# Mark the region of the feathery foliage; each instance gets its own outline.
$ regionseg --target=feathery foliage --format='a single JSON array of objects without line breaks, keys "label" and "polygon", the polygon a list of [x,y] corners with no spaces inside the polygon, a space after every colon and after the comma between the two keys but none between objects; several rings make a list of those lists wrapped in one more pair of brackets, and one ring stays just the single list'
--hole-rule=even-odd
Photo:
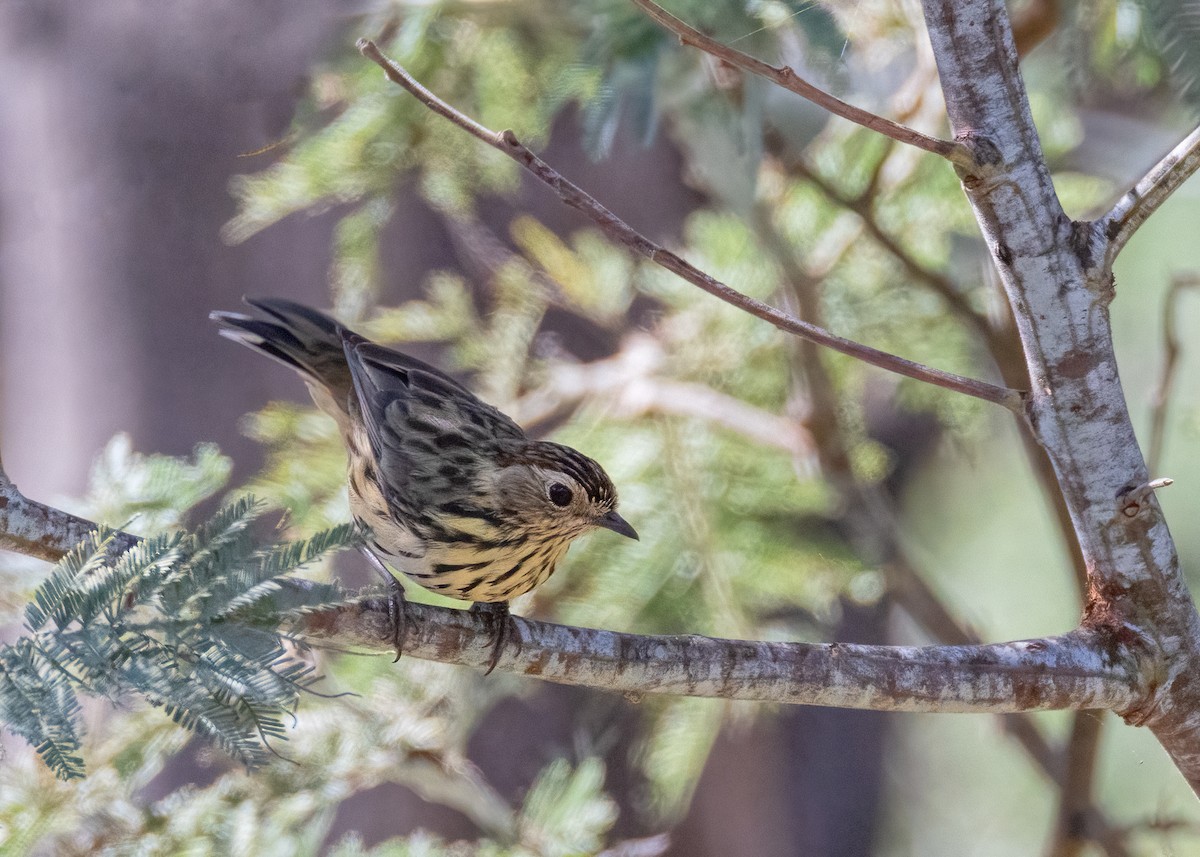
[{"label": "feathery foliage", "polygon": [[32,744],[57,777],[72,778],[84,775],[80,751],[79,693],[103,696],[116,703],[135,696],[163,709],[175,722],[206,737],[247,766],[261,765],[272,751],[268,741],[286,738],[284,719],[294,708],[300,691],[315,680],[311,666],[291,655],[274,629],[282,611],[334,602],[342,596],[336,587],[291,579],[291,572],[354,540],[352,525],[343,525],[296,543],[259,547],[249,532],[263,508],[251,499],[241,499],[222,509],[193,532],[176,531],[149,538],[116,558],[111,553],[112,530],[98,529],[62,559],[35,592],[25,612],[28,635],[0,650],[0,713],[7,728]]},{"label": "feathery foliage", "polygon": [[[506,221],[502,199],[517,190],[519,170],[398,92],[350,48],[318,70],[288,146],[271,150],[272,164],[234,184],[239,209],[225,236],[241,240],[296,212],[330,212],[341,218],[332,237],[332,300],[341,317],[380,340],[412,344],[520,420],[602,460],[621,489],[623,510],[644,537],[636,549],[595,536],[573,549],[561,571],[517,611],[607,628],[797,639],[826,636],[843,600],[878,598],[881,571],[848,546],[833,491],[819,477],[809,441],[803,363],[787,337],[635,259],[590,227],[571,232],[521,211]],[[0,788],[0,824],[48,850],[96,828],[121,848],[163,853],[243,851],[264,854],[522,855],[596,852],[611,834],[613,802],[604,795],[603,768],[631,755],[643,825],[668,824],[682,816],[717,734],[736,715],[729,706],[698,700],[653,700],[635,709],[636,735],[611,755],[589,750],[544,766],[523,800],[495,786],[471,763],[466,744],[491,704],[529,685],[405,659],[390,669],[373,659],[330,657],[321,669],[357,696],[311,706],[287,737],[302,766],[272,764],[262,742],[277,737],[309,672],[284,656],[271,619],[296,600],[336,598],[334,589],[286,586],[279,575],[346,537],[252,551],[242,515],[223,515],[190,534],[165,534],[108,566],[95,539],[49,577],[28,608],[32,634],[0,652],[0,715],[63,777],[81,773],[78,692],[120,699],[139,694],[242,759],[269,764],[253,781],[241,768],[144,806],[137,796],[182,744],[182,731],[144,706],[124,713],[89,759],[99,771],[77,790],[21,770]],[[588,155],[620,154],[638,181],[642,144],[671,144],[692,195],[648,225],[619,186],[592,188],[638,225],[743,291],[794,310],[801,294],[777,248],[819,285],[813,301],[832,330],[957,372],[983,373],[968,331],[929,285],[931,274],[951,278],[970,308],[989,309],[978,234],[952,173],[681,47],[624,2],[445,5],[384,0],[364,30],[441,96],[494,128],[510,127],[535,149],[570,146],[577,126]],[[911,66],[920,13],[912,5],[676,0],[670,10],[715,36],[770,62],[788,62],[849,100],[936,132],[895,81],[910,72],[927,106],[936,85]],[[331,422],[308,407],[274,404],[246,419],[245,432],[267,448],[267,465],[250,486],[307,535],[346,519],[344,452]],[[1158,91],[1176,60],[1181,82],[1195,65],[1169,10],[1196,5],[1111,0],[1077,9],[1096,23],[1086,69],[1133,98]],[[872,436],[870,399],[891,396],[965,437],[978,426],[979,405],[906,381],[894,383],[844,357],[825,355],[855,476],[877,482],[891,477],[900,455]],[[455,843],[421,833],[375,846],[325,840],[341,801],[382,785],[402,785],[469,818],[482,838]],[[215,450],[198,449],[194,464],[128,455],[128,446],[109,449],[96,482],[137,489],[111,503],[126,513],[172,526],[203,492],[180,496],[184,483],[212,492],[224,478]],[[381,250],[396,233],[397,193],[416,187],[463,264],[427,276],[423,298],[378,308],[379,294],[413,293],[408,265],[383,265]],[[1052,163],[1066,163],[1081,140],[1079,100],[1058,74],[1030,74],[1035,110]],[[1103,178],[1067,172],[1054,176],[1070,210],[1083,212],[1111,191]],[[813,176],[856,200],[894,242],[885,248],[855,213],[826,194]],[[53,797],[31,822],[21,800],[38,787]],[[1160,18],[1175,41],[1164,50],[1148,45]],[[791,447],[776,442],[787,423],[798,441]],[[681,409],[681,398],[722,405]]]}]

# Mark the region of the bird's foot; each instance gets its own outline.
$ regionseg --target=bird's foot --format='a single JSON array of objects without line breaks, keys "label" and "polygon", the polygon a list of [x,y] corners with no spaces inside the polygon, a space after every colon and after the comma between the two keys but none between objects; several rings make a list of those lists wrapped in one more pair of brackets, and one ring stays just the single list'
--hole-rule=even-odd
[{"label": "bird's foot", "polygon": [[480,602],[476,601],[470,608],[470,612],[482,615],[489,626],[490,633],[493,638],[493,646],[489,664],[483,675],[488,675],[495,669],[504,648],[511,641],[519,651],[520,645],[515,633],[515,629],[509,609],[508,602]]},{"label": "bird's foot", "polygon": [[398,662],[402,654],[407,628],[405,608],[406,597],[402,586],[396,576],[389,572],[376,555],[365,547],[361,547],[360,551],[367,560],[369,565],[383,577],[388,591],[388,611],[393,637],[393,642],[396,654],[393,663]]}]

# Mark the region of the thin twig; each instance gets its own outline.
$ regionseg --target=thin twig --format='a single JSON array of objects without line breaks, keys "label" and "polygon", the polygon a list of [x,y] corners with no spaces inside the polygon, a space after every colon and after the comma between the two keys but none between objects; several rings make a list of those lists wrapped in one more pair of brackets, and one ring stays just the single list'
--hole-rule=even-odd
[{"label": "thin twig", "polygon": [[1109,270],[1118,255],[1135,232],[1166,200],[1178,187],[1200,168],[1200,126],[1198,126],[1161,160],[1127,193],[1117,202],[1109,212],[1093,223],[1103,241],[1107,242],[1104,258],[1105,269]]},{"label": "thin twig", "polygon": [[1164,449],[1166,423],[1181,347],[1175,328],[1175,319],[1178,301],[1185,289],[1200,287],[1200,274],[1177,274],[1172,279],[1172,283],[1165,298],[1162,320],[1163,360],[1158,383],[1153,394],[1151,406],[1151,427],[1147,467],[1151,474],[1158,472]]},{"label": "thin twig", "polygon": [[651,0],[632,0],[653,20],[677,36],[681,43],[691,45],[726,63],[767,79],[836,115],[895,140],[938,155],[963,168],[974,167],[973,159],[968,149],[957,142],[935,138],[845,102],[806,81],[789,66],[775,67],[714,40],[673,15]]},{"label": "thin twig", "polygon": [[1017,413],[1023,413],[1024,399],[1018,391],[935,369],[830,333],[746,295],[719,281],[634,230],[593,198],[539,158],[519,141],[511,130],[493,132],[445,103],[415,80],[399,65],[382,54],[372,41],[360,39],[358,46],[363,55],[380,65],[392,81],[405,89],[432,110],[518,162],[554,191],[562,201],[592,218],[607,235],[664,268],[728,303],[772,324],[780,329],[889,371],[1001,405]]},{"label": "thin twig", "polygon": [[955,316],[969,325],[984,338],[989,347],[994,334],[985,317],[974,309],[955,283],[943,274],[924,266],[903,248],[896,239],[882,228],[872,209],[872,200],[861,195],[851,198],[800,160],[789,166],[832,201],[857,215],[872,238],[901,264],[907,273],[939,296]]}]

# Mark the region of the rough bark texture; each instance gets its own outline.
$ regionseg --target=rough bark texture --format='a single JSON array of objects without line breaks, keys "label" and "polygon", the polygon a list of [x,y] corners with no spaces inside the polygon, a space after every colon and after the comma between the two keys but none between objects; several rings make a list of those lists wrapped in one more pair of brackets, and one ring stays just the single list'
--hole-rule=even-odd
[{"label": "rough bark texture", "polygon": [[1200,691],[1191,680],[1200,650],[1200,624],[1179,567],[1177,554],[1159,505],[1145,485],[1151,481],[1135,436],[1118,374],[1107,310],[1115,291],[1106,251],[1111,238],[1093,224],[1071,221],[1059,205],[1031,117],[1004,4],[998,0],[926,0],[926,18],[952,125],[958,139],[975,152],[976,167],[961,171],[962,182],[993,255],[1021,337],[1031,381],[1026,410],[1031,433],[1047,451],[1072,519],[1089,577],[1084,623],[1114,645],[1131,645],[1144,651],[1151,695],[1131,708],[1118,710],[1128,721],[1151,726],[1194,789],[1200,786]]},{"label": "rough bark texture", "polygon": [[[623,691],[686,694],[895,710],[1013,712],[1044,708],[1109,709],[1153,730],[1192,786],[1200,791],[1200,684],[1192,678],[1200,665],[1200,621],[1194,608],[1134,434],[1117,370],[1107,312],[1114,293],[1111,262],[1138,226],[1200,163],[1200,132],[1195,132],[1096,223],[1072,222],[1059,206],[1029,112],[1004,4],[998,0],[925,0],[925,11],[955,136],[960,174],[1008,295],[1032,386],[1022,403],[1011,390],[910,366],[909,375],[1024,411],[1032,437],[1048,452],[1088,577],[1083,627],[1064,636],[1006,644],[911,648],[878,646],[781,644],[684,637],[645,637],[515,620],[517,647],[507,647],[499,668],[555,681]],[[407,655],[480,667],[491,653],[486,619],[462,611],[407,605]],[[0,472],[0,547],[53,560],[90,528],[90,523],[23,498]],[[386,648],[392,635],[385,604],[367,599],[306,616],[298,627],[312,641]],[[713,280],[640,236],[642,253],[778,326],[895,370],[898,359],[812,330],[719,290]],[[560,177],[508,134],[491,136],[545,183]],[[73,427],[85,420],[34,420],[30,423]],[[1094,740],[1080,732],[1078,747]]]},{"label": "rough bark texture", "polygon": [[[1063,636],[998,644],[924,647],[788,643],[716,639],[697,636],[645,636],[558,625],[514,617],[513,645],[507,646],[496,668],[562,683],[592,686],[627,693],[653,693],[915,712],[1007,712],[1069,708],[1125,708],[1141,696],[1134,662],[1111,659],[1094,632],[1085,629]],[[405,607],[407,634],[403,649],[410,656],[482,668],[487,666],[492,652],[485,618],[465,611],[408,603]],[[392,636],[385,602],[367,599],[305,616],[294,628],[308,640],[389,648]]]}]

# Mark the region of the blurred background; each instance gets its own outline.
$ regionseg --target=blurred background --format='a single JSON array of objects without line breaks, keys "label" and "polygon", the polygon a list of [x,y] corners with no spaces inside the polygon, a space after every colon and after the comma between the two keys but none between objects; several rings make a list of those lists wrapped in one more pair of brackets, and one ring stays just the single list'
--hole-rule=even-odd
[{"label": "blurred background", "polygon": [[[642,542],[586,538],[547,585],[514,608],[522,615],[633,632],[911,644],[1009,639],[1063,632],[1079,621],[1080,575],[1042,459],[1002,411],[811,348],[635,259],[506,160],[416,104],[352,48],[366,34],[441,96],[493,129],[507,128],[635,227],[733,286],[847,336],[947,370],[1025,387],[1020,354],[982,242],[951,170],[676,43],[623,0],[432,2],[9,0],[0,6],[0,436],[6,469],[27,495],[141,533],[194,521],[228,497],[251,491],[281,510],[294,537],[347,520],[341,445],[292,373],[217,338],[206,313],[237,308],[242,295],[282,296],[331,309],[360,330],[443,366],[535,432],[576,446],[605,464]],[[57,783],[24,744],[5,735],[0,785],[0,853],[461,854],[875,855],[1184,854],[1200,848],[1200,809],[1152,737],[1097,712],[1024,717],[915,716],[662,698],[640,700],[434,664],[315,652],[324,690],[358,696],[304,699],[281,762],[250,775],[149,707],[88,707],[87,781]],[[1010,4],[1036,121],[1067,213],[1094,217],[1191,128],[1200,99],[1200,7],[1189,1],[1029,2]],[[1190,181],[1133,240],[1120,258],[1112,317],[1125,385],[1153,475],[1177,479],[1160,497],[1194,579],[1200,534],[1188,524],[1200,499],[1200,360],[1187,334],[1200,320],[1200,185]],[[916,4],[677,0],[668,8],[723,41],[773,63],[786,62],[842,98],[936,135],[947,135],[937,76]],[[20,631],[19,612],[46,565],[0,556],[0,603],[9,640]],[[312,573],[369,581],[354,554]]]}]

